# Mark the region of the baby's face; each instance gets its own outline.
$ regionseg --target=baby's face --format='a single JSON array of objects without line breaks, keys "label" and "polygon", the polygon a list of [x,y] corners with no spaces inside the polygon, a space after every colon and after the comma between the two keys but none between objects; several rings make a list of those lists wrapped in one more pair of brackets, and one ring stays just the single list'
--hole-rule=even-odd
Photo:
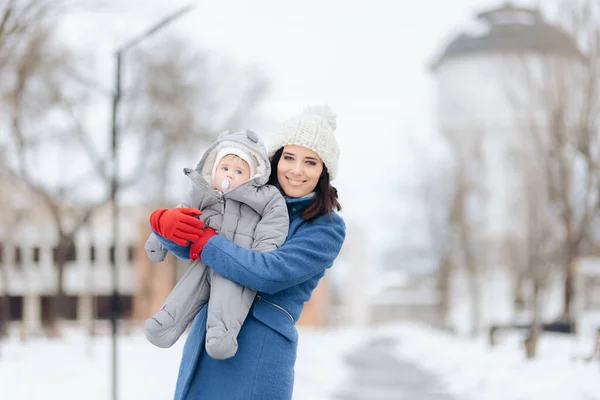
[{"label": "baby's face", "polygon": [[[215,187],[220,191],[225,192],[236,187],[250,179],[250,170],[248,164],[240,158],[234,155],[229,155],[224,157],[223,157],[217,167],[215,174]],[[229,180],[229,186],[223,182]]]}]

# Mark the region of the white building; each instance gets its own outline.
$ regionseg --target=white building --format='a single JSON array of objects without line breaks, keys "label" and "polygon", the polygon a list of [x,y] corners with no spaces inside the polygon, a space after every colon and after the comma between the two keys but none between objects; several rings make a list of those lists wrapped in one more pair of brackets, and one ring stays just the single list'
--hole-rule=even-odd
[{"label": "white building", "polygon": [[[96,212],[89,223],[77,232],[73,249],[68,252],[64,275],[64,290],[67,297],[64,312],[67,320],[90,321],[93,315],[97,319],[109,319],[110,296],[113,290],[113,259],[116,266],[121,304],[125,317],[132,315],[133,297],[138,285],[134,264],[143,245],[140,224],[147,221],[148,210],[137,207],[121,207],[119,223],[119,240],[115,252],[112,247],[112,224],[110,207],[106,206]],[[24,194],[20,196],[14,193],[13,187],[9,206],[2,207],[0,230],[0,295],[8,293],[10,301],[10,318],[14,321],[22,321],[28,333],[38,333],[48,312],[49,299],[57,293],[58,272],[55,266],[56,248],[58,240],[55,224],[43,205]],[[77,207],[73,207],[73,213],[80,211]]]},{"label": "white building", "polygon": [[[511,278],[506,272],[508,262],[503,246],[509,238],[524,237],[525,225],[524,203],[519,196],[527,183],[523,178],[523,165],[516,161],[516,156],[527,150],[525,136],[529,124],[538,123],[531,117],[534,104],[522,104],[521,111],[510,97],[510,89],[523,89],[522,77],[516,76],[517,66],[525,62],[534,73],[550,58],[559,60],[570,68],[578,68],[582,56],[572,39],[565,33],[545,20],[539,11],[506,5],[498,8],[478,14],[471,30],[455,37],[445,46],[432,66],[437,86],[437,106],[438,128],[442,135],[449,135],[466,143],[481,139],[482,149],[485,201],[484,220],[479,238],[489,244],[485,270],[487,275],[482,278],[482,327],[515,320]],[[465,331],[470,324],[468,289],[466,278],[459,273],[454,282],[450,325],[459,331]],[[561,293],[551,297],[544,310],[546,318],[555,318],[561,310]]]}]

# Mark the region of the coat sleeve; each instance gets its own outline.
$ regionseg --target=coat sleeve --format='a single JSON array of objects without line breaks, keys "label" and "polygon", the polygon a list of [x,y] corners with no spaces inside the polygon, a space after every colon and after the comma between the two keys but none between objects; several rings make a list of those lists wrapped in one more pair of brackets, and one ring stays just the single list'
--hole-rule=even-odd
[{"label": "coat sleeve", "polygon": [[289,219],[287,206],[283,197],[275,187],[269,186],[269,200],[265,207],[261,220],[257,225],[254,232],[254,239],[251,247],[259,252],[272,251],[282,246],[287,237],[289,226]]},{"label": "coat sleeve", "polygon": [[296,285],[305,281],[322,272],[331,266],[339,253],[345,238],[345,225],[342,218],[335,213],[331,213],[304,224],[279,248],[271,252],[259,252],[242,248],[221,236],[214,236],[207,243],[202,252],[202,261],[218,273],[235,282],[247,287],[263,293],[272,294]]},{"label": "coat sleeve", "polygon": [[173,242],[163,237],[157,233],[153,231],[154,234],[161,244],[170,252],[178,258],[184,260],[190,260],[190,253],[191,243],[186,246],[183,246]]}]

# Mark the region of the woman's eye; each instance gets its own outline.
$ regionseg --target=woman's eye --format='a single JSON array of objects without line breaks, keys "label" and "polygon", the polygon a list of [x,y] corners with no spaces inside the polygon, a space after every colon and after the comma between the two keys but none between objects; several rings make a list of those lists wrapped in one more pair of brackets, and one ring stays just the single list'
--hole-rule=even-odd
[{"label": "woman's eye", "polygon": [[293,158],[290,156],[284,156],[284,159],[288,161],[293,161]]},{"label": "woman's eye", "polygon": [[312,166],[316,166],[317,165],[315,161],[307,161],[307,165],[308,164]]}]

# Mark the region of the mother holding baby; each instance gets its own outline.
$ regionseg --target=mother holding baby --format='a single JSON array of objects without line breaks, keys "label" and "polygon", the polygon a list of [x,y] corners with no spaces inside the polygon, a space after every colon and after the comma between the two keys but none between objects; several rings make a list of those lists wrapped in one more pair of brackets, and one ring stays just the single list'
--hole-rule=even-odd
[{"label": "mother holding baby", "polygon": [[[287,121],[279,131],[269,152],[271,171],[269,182],[280,190],[287,204],[289,217],[289,230],[285,244],[271,252],[260,252],[240,247],[224,237],[208,231],[199,231],[201,247],[196,243],[193,252],[199,252],[203,263],[225,278],[259,292],[238,335],[239,348],[235,356],[225,360],[215,360],[208,355],[204,347],[207,317],[206,306],[200,311],[194,321],[185,344],[176,387],[175,400],[205,399],[210,400],[288,400],[292,398],[298,335],[295,324],[314,289],[338,255],[345,238],[345,225],[343,219],[335,212],[341,209],[336,189],[329,183],[336,177],[338,170],[339,148],[335,137],[336,117],[328,105],[305,109],[304,113]],[[180,258],[190,259],[191,242],[187,247],[174,243],[172,237],[162,236],[161,241],[166,248]],[[183,231],[197,230],[197,219],[183,213],[176,219]]]}]

